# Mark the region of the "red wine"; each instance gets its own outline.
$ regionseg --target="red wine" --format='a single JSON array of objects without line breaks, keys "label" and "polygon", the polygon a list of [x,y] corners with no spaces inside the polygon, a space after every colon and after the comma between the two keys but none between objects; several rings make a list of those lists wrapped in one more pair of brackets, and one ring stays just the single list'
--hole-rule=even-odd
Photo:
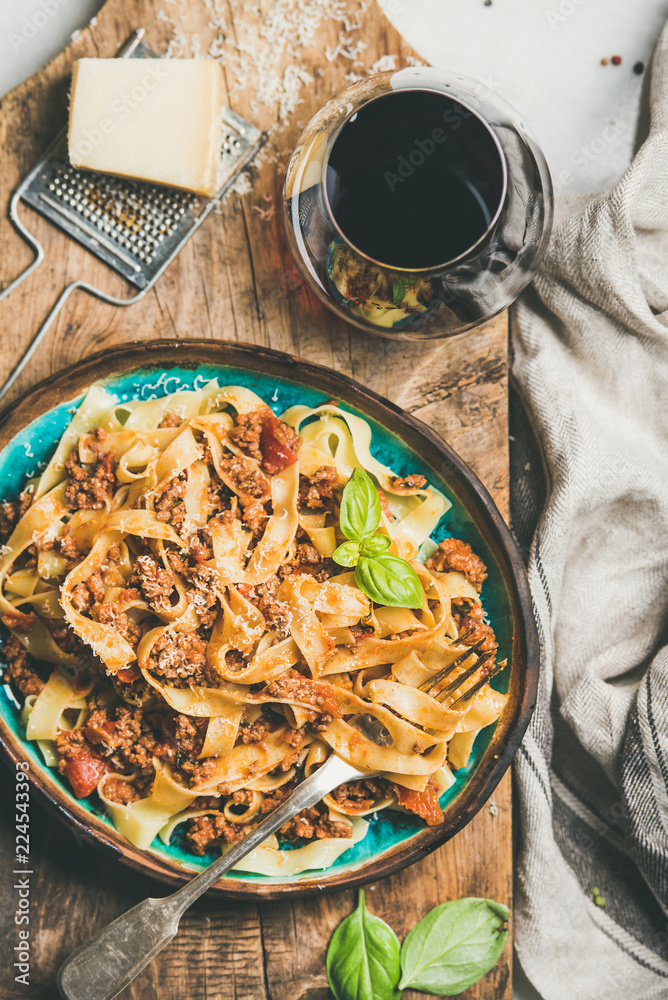
[{"label": "red wine", "polygon": [[398,90],[368,103],[347,121],[333,144],[326,168],[326,188],[332,214],[343,235],[357,250],[388,267],[412,269],[437,267],[463,255],[486,233],[503,197],[504,173],[499,149],[488,127],[467,107],[434,90]]}]

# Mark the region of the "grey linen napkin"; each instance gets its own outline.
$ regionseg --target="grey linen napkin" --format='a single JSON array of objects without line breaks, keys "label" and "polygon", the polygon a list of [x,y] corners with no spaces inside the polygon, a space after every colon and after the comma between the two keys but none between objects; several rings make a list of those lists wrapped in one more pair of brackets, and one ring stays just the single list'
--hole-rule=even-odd
[{"label": "grey linen napkin", "polygon": [[529,575],[542,644],[542,674],[536,711],[514,766],[520,811],[515,910],[516,946],[523,969],[545,1000],[642,1000],[668,996],[668,422],[668,25],[659,39],[652,63],[649,134],[623,178],[608,194],[592,200],[557,226],[539,276],[513,312],[513,387],[524,409],[512,408],[512,523],[520,541],[527,543]]}]

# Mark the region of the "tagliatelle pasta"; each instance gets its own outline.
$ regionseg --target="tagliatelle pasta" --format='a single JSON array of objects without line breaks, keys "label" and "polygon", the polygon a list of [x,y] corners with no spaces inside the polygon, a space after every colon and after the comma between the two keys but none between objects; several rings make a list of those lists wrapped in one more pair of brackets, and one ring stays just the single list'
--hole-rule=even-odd
[{"label": "tagliatelle pasta", "polygon": [[[203,390],[183,391],[159,399],[118,403],[101,385],[90,388],[43,473],[27,484],[19,499],[1,505],[0,612],[11,637],[4,643],[5,680],[24,696],[22,715],[27,739],[37,741],[49,766],[56,766],[77,796],[97,794],[118,830],[140,848],[174,836],[195,854],[239,840],[334,751],[371,777],[343,786],[297,817],[237,866],[267,876],[327,867],[363,836],[378,809],[404,809],[435,825],[442,820],[438,798],[469,758],[477,732],[498,719],[507,698],[487,683],[496,668],[496,639],[480,602],[485,567],[466,542],[448,537],[438,545],[429,539],[450,506],[445,496],[419,475],[397,476],[373,456],[371,427],[364,419],[331,402],[315,407],[293,406],[279,417],[251,389],[210,382]],[[411,567],[419,602],[381,602],[350,563],[336,564],[344,536],[340,514],[343,490],[355,470],[363,470],[376,508],[376,549]],[[369,720],[384,734],[382,746],[367,737]]]}]

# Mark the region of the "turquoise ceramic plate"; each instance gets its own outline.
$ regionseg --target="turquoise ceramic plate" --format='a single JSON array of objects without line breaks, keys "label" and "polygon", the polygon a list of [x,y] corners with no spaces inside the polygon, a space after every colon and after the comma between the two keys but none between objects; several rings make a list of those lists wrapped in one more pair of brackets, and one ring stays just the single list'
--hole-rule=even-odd
[{"label": "turquoise ceramic plate", "polygon": [[[468,540],[490,569],[481,595],[500,644],[500,656],[508,658],[509,668],[494,681],[511,695],[500,720],[479,734],[468,766],[457,773],[457,781],[441,798],[446,822],[427,829],[419,819],[396,812],[380,812],[372,819],[365,839],[348,850],[329,869],[277,879],[236,872],[222,879],[217,888],[233,895],[284,895],[286,891],[300,894],[373,880],[418,859],[458,831],[485,802],[508,765],[525,731],[534,702],[538,665],[536,636],[523,566],[510,535],[492,501],[470,469],[426,426],[342,375],[277,352],[244,345],[190,341],[183,344],[158,343],[124,348],[85,360],[31,391],[0,419],[0,497],[8,500],[19,494],[23,481],[46,463],[89,384],[101,380],[119,401],[154,398],[182,389],[199,387],[215,376],[221,384],[241,384],[256,391],[278,413],[296,402],[314,406],[336,395],[344,406],[371,421],[374,456],[400,474],[420,473],[447,495],[453,504],[433,535],[436,541],[450,534]],[[25,742],[18,719],[18,707],[7,686],[0,686],[0,736],[5,752],[13,759],[29,760],[32,785],[84,836],[118,852],[127,863],[172,882],[205,865],[210,858],[199,859],[181,849],[177,833],[167,848],[158,838],[147,852],[133,847],[114,828],[98,802],[75,799],[57,773],[46,767],[36,746]]]}]

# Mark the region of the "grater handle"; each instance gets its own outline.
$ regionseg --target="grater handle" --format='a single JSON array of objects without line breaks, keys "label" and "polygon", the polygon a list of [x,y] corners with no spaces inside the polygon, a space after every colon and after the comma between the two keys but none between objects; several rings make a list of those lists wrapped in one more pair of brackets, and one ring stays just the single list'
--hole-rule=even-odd
[{"label": "grater handle", "polygon": [[0,302],[4,299],[34,271],[38,268],[44,258],[44,250],[39,242],[24,225],[18,215],[18,207],[24,185],[22,184],[12,197],[9,206],[9,216],[10,220],[25,242],[29,244],[35,254],[33,261],[14,279],[0,292]]},{"label": "grater handle", "polygon": [[[12,371],[8,379],[0,390],[0,402],[4,399],[32,357],[54,319],[60,311],[65,301],[74,290],[82,286],[82,282],[74,282],[64,288],[50,311],[21,358]],[[27,271],[12,283],[15,284],[23,278]],[[38,265],[33,261],[33,268]]]},{"label": "grater handle", "polygon": [[153,285],[151,284],[142,289],[135,295],[129,298],[122,298],[108,294],[85,281],[75,281],[65,287],[62,291],[23,355],[0,390],[0,403],[4,400],[8,393],[31,359],[52,323],[61,310],[63,305],[72,292],[78,289],[82,290],[101,301],[112,306],[123,307],[136,303],[143,298]]}]

